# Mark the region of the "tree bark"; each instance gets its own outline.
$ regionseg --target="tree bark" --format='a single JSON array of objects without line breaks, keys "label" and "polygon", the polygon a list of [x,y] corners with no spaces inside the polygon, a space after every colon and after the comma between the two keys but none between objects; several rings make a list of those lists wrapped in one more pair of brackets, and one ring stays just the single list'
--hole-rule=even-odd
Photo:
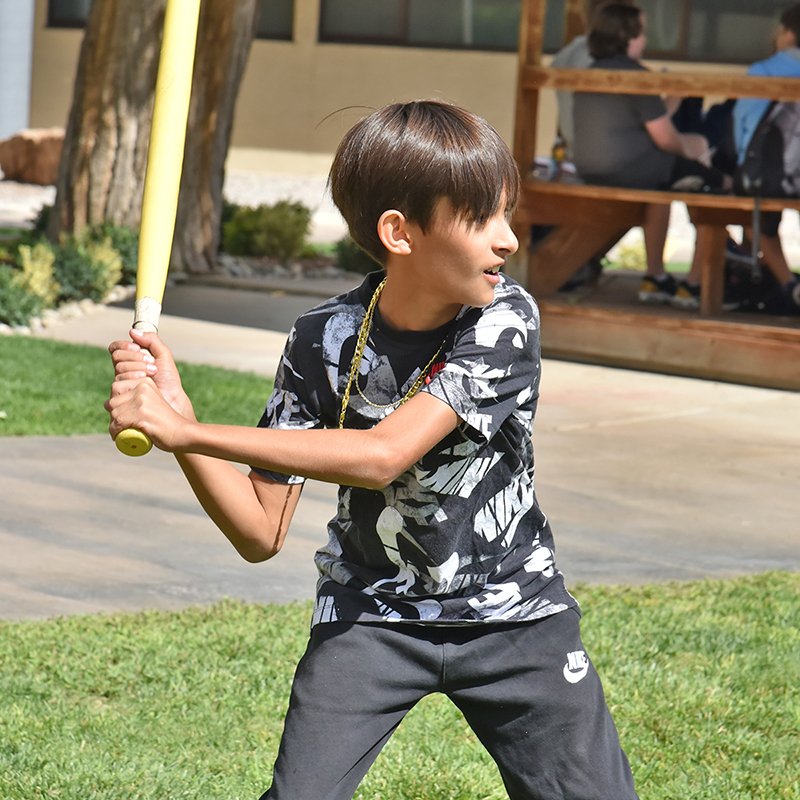
[{"label": "tree bark", "polygon": [[201,8],[192,96],[188,125],[190,138],[185,154],[172,257],[172,263],[176,268],[194,272],[210,271],[216,268],[225,162],[230,141],[235,103],[256,28],[259,3],[255,0],[204,0]]},{"label": "tree bark", "polygon": [[[81,48],[73,100],[66,131],[56,190],[56,201],[47,232],[53,239],[63,232],[76,233],[86,226],[106,221],[139,228],[145,167],[166,0],[105,0],[92,4]],[[176,271],[206,271],[214,268],[218,246],[225,159],[229,145],[235,101],[255,31],[258,8],[257,0],[202,0],[187,137],[171,264]]]}]

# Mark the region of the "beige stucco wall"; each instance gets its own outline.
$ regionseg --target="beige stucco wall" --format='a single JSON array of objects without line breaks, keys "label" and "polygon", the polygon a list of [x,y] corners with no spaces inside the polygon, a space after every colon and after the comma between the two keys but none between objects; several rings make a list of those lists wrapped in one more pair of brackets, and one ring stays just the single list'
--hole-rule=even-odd
[{"label": "beige stucco wall", "polygon": [[[295,0],[295,41],[289,42],[254,40],[236,107],[229,164],[235,168],[320,174],[326,172],[330,156],[344,132],[365,110],[393,101],[423,97],[437,97],[458,103],[486,117],[510,143],[512,139],[517,61],[516,53],[495,53],[317,43],[319,0]],[[46,28],[46,0],[37,0],[36,5],[30,125],[37,128],[66,124],[83,31]],[[555,93],[546,91],[541,94],[536,152],[548,153],[555,129]],[[671,63],[669,69],[720,69],[712,65],[683,65]]]},{"label": "beige stucco wall", "polygon": [[47,28],[47,0],[36,0],[35,11],[30,113],[30,127],[65,126],[68,117],[83,30]]}]

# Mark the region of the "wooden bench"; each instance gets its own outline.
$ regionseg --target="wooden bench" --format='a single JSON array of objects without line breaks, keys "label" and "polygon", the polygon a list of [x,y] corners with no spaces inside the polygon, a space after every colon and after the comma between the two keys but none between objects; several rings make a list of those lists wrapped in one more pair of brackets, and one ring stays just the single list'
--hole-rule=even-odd
[{"label": "wooden bench", "polygon": [[[644,190],[529,179],[524,181],[516,217],[518,234],[527,238],[525,227],[530,224],[551,225],[556,228],[528,254],[527,277],[529,287],[538,298],[545,298],[551,295],[572,276],[579,267],[595,254],[611,247],[629,229],[643,223],[646,204],[684,202],[697,231],[696,254],[701,270],[700,314],[713,317],[721,312],[722,304],[727,225],[752,225],[754,198],[744,196]],[[800,210],[800,199],[761,199],[761,211],[779,211],[785,208]]]},{"label": "wooden bench", "polygon": [[[554,357],[796,390],[800,390],[800,329],[797,318],[720,314],[723,286],[726,225],[751,225],[754,199],[723,195],[646,191],[525,179],[514,225],[521,244],[514,270],[540,300],[543,354]],[[540,93],[557,90],[722,98],[761,97],[782,100],[800,100],[800,80],[744,75],[744,66],[736,75],[727,70],[709,70],[708,66],[653,71],[552,69],[542,63],[547,0],[521,0],[519,58],[514,130],[514,155],[524,176],[537,156],[549,148],[554,131],[539,131]],[[574,299],[556,295],[556,291],[589,257],[611,246],[630,228],[642,224],[647,203],[685,202],[697,230],[696,253],[702,273],[701,314],[687,314],[668,307],[645,306],[611,294]],[[584,0],[564,0],[565,42],[585,30]],[[531,223],[557,227],[525,258]],[[800,207],[800,201],[764,200],[761,207],[766,211]]]}]

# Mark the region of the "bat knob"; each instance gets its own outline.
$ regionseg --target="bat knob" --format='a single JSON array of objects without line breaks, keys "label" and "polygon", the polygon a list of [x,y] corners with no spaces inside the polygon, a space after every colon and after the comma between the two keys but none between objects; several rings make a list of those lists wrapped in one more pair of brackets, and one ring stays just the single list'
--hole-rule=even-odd
[{"label": "bat knob", "polygon": [[125,429],[118,434],[115,439],[115,443],[119,451],[128,456],[135,457],[147,454],[152,449],[152,442],[147,435],[135,429]]}]

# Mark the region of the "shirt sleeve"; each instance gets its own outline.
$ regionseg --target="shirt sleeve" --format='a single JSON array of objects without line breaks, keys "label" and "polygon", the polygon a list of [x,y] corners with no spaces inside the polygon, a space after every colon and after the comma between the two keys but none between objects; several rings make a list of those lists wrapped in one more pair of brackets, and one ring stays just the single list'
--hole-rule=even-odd
[{"label": "shirt sleeve", "polygon": [[661,97],[657,96],[639,95],[632,95],[631,97],[640,120],[644,124],[667,115],[668,111],[666,105]]},{"label": "shirt sleeve", "polygon": [[529,428],[538,394],[540,363],[539,315],[533,299],[519,287],[513,285],[491,304],[481,309],[472,309],[462,318],[460,327],[444,367],[437,372],[423,390],[447,403],[480,439],[489,441],[511,415],[516,414]]},{"label": "shirt sleeve", "polygon": [[[287,430],[304,430],[322,427],[316,394],[309,385],[307,377],[312,371],[303,367],[304,348],[294,327],[288,337],[276,374],[273,390],[257,427]],[[302,484],[305,478],[252,467],[253,471],[267,479],[286,484]]]}]

